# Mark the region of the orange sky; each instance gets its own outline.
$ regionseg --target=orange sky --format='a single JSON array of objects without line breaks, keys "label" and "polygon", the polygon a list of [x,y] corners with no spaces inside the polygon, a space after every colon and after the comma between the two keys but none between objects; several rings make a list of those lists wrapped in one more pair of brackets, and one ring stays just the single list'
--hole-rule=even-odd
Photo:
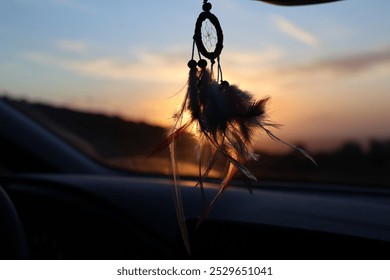
[{"label": "orange sky", "polygon": [[[224,79],[259,98],[270,96],[269,113],[270,119],[284,126],[275,134],[292,143],[303,142],[311,148],[328,147],[343,139],[364,140],[390,137],[390,70],[389,3],[382,0],[356,0],[304,7],[286,8],[253,1],[213,0],[213,12],[218,16],[224,31],[225,39],[221,59]],[[171,116],[180,104],[184,95],[188,71],[186,64],[190,58],[195,20],[200,11],[201,1],[188,1],[184,6],[180,0],[165,2],[155,0],[133,3],[97,3],[91,0],[39,1],[3,2],[0,7],[0,91],[13,96],[106,113],[165,126],[171,125]],[[261,148],[271,146],[260,135],[257,143]]]}]

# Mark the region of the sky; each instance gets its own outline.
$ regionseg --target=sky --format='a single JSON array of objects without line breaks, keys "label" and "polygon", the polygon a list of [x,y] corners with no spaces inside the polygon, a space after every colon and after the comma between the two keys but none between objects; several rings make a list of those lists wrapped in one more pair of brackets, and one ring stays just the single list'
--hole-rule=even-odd
[{"label": "sky", "polygon": [[[219,18],[224,34],[224,47],[220,58],[224,79],[259,98],[270,96],[271,101],[268,107],[270,120],[283,125],[275,134],[291,143],[304,143],[309,149],[332,148],[343,140],[365,141],[374,138],[385,139],[390,137],[390,1],[378,0],[346,0],[329,4],[295,7],[283,7],[250,0],[211,0],[213,13]],[[6,0],[0,2],[0,92],[10,96],[108,114],[164,126],[172,124],[172,114],[176,111],[184,96],[188,72],[187,62],[191,58],[192,40],[196,19],[201,10],[203,0],[144,0],[140,1],[76,0]],[[265,149],[272,146],[265,136],[256,135],[256,145]]]}]

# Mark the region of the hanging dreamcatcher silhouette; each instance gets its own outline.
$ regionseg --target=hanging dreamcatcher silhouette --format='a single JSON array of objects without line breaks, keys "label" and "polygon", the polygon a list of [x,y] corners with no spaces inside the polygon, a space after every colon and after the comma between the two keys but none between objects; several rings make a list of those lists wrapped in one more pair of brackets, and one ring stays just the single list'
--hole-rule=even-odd
[{"label": "hanging dreamcatcher silhouette", "polygon": [[[197,185],[201,189],[202,197],[204,198],[203,182],[213,168],[218,158],[223,157],[227,162],[227,170],[221,183],[219,190],[211,202],[205,204],[199,223],[204,220],[228,186],[231,181],[238,172],[252,180],[257,180],[245,165],[248,161],[257,160],[258,156],[253,150],[252,143],[254,130],[259,128],[272,138],[302,152],[306,156],[314,162],[314,160],[302,150],[280,139],[271,132],[270,128],[279,126],[267,120],[266,105],[269,98],[255,100],[249,93],[238,88],[223,79],[220,56],[223,48],[223,32],[217,17],[211,13],[212,5],[208,1],[204,0],[201,12],[195,24],[195,32],[193,37],[192,56],[188,63],[189,71],[188,88],[182,104],[178,112],[174,113],[174,124],[170,130],[165,141],[159,146],[158,150],[165,147],[169,147],[172,165],[174,184],[174,196],[177,215],[183,240],[189,254],[190,249],[181,194],[178,163],[176,159],[175,142],[186,133],[191,133],[196,137],[198,144],[197,150],[198,154],[199,176]],[[197,54],[199,60],[194,60]]]}]

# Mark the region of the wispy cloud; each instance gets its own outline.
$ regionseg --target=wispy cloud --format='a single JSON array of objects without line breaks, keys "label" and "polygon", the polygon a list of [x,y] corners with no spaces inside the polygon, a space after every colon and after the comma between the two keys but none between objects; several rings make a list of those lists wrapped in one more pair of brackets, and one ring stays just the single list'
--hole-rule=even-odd
[{"label": "wispy cloud", "polygon": [[242,65],[243,67],[258,68],[262,66],[271,64],[276,61],[280,59],[284,54],[284,52],[278,48],[272,46],[271,48],[260,50],[256,52],[252,51],[230,51],[224,58],[225,61],[231,65]]},{"label": "wispy cloud", "polygon": [[[361,73],[373,74],[367,70],[376,69],[377,73],[390,73],[390,46],[374,49],[370,49],[352,54],[343,54],[306,63],[283,66],[279,63],[285,54],[277,48],[272,48],[257,52],[230,52],[223,61],[224,71],[225,77],[237,83],[266,83],[261,87],[270,90],[291,82],[298,83],[306,83],[310,81],[326,81],[330,79],[346,77]],[[74,52],[89,52],[90,46],[81,41],[63,40],[58,43],[57,47],[64,53],[58,56],[53,54],[37,52],[26,53],[25,58],[36,63],[64,69],[80,75],[92,77],[98,79],[136,81],[147,82],[155,85],[163,83],[181,83],[187,79],[187,69],[185,65],[186,55],[179,50],[172,51],[168,50],[158,52],[144,49],[133,50],[127,58],[96,54],[88,58],[81,58],[77,56],[69,57]]]},{"label": "wispy cloud", "polygon": [[[338,57],[320,61],[306,67],[307,72],[313,69],[320,69],[324,71],[328,71],[337,74],[350,74],[364,71],[372,68],[378,66],[388,64],[390,63],[390,47],[387,47],[379,49],[371,50],[360,53]],[[390,75],[390,68],[389,73]]]},{"label": "wispy cloud", "polygon": [[317,38],[313,35],[303,29],[292,22],[281,16],[274,16],[274,18],[273,19],[279,30],[291,37],[306,44],[311,46],[315,46],[319,43]]},{"label": "wispy cloud", "polygon": [[154,54],[146,52],[137,52],[137,59],[133,60],[113,57],[108,56],[89,59],[72,59],[60,57],[44,53],[36,52],[30,52],[25,55],[25,58],[30,61],[44,65],[54,66],[80,74],[101,79],[120,80],[137,80],[142,81],[167,82],[178,81],[177,73],[181,73],[176,69],[183,68],[181,64],[174,65],[176,64],[169,60],[169,56],[165,56],[162,54]]},{"label": "wispy cloud", "polygon": [[367,50],[359,53],[338,56],[312,62],[312,63],[295,66],[282,71],[286,73],[294,73],[315,75],[316,74],[325,74],[333,76],[342,76],[360,73],[370,70],[376,67],[385,67],[390,75],[390,46],[380,48]]},{"label": "wispy cloud", "polygon": [[82,41],[66,40],[61,40],[56,43],[59,50],[67,52],[83,53],[87,51],[88,45],[87,43]]},{"label": "wispy cloud", "polygon": [[85,13],[92,14],[96,12],[95,8],[91,6],[86,4],[79,0],[51,0],[51,4],[52,3],[59,6],[69,8],[74,10],[77,11]]}]

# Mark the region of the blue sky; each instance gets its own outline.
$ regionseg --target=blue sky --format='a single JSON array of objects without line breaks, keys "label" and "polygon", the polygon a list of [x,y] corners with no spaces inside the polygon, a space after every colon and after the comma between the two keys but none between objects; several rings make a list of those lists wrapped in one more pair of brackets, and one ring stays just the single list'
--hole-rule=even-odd
[{"label": "blue sky", "polygon": [[[201,10],[202,0],[131,1],[61,0],[7,0],[0,2],[0,90],[13,96],[106,113],[168,126],[171,121],[170,117],[183,97],[184,91],[175,95],[186,83],[188,69],[186,63],[190,59],[195,20]],[[224,48],[221,56],[224,78],[258,97],[271,96],[270,118],[284,125],[278,135],[287,140],[294,142],[303,140],[313,146],[333,143],[339,139],[365,139],[390,137],[390,30],[390,2],[381,0],[349,0],[328,4],[299,7],[282,7],[249,0],[214,0],[212,12],[218,16],[225,34]]]}]

